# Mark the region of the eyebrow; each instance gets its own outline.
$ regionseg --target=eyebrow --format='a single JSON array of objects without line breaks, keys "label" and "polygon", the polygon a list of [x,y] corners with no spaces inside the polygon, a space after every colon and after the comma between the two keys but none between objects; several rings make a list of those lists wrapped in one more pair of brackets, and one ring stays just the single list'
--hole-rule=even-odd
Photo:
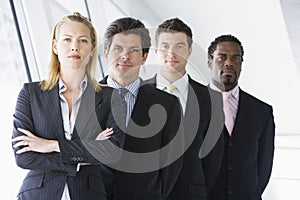
[{"label": "eyebrow", "polygon": [[[177,45],[179,44],[183,45],[187,45],[187,44],[183,42],[174,43]],[[163,44],[169,44],[171,43],[165,42],[160,43]]]},{"label": "eyebrow", "polygon": [[[228,54],[220,52],[216,55],[226,55],[227,57]],[[243,55],[239,54],[234,54],[231,56],[240,56],[241,57]]]},{"label": "eyebrow", "polygon": [[[80,38],[84,37],[85,38],[90,38],[88,36],[82,35],[78,37]],[[72,37],[74,36],[67,34],[62,35],[65,36]]]},{"label": "eyebrow", "polygon": [[[118,47],[127,48],[123,46],[124,45],[115,44],[111,46],[116,47]],[[139,46],[129,46],[131,47],[127,47],[131,49],[133,48],[137,48],[141,49],[143,47]]]},{"label": "eyebrow", "polygon": [[[175,43],[175,45],[182,45],[187,46],[189,45],[183,42],[177,42],[179,43]],[[165,44],[169,45],[171,44],[167,42],[163,42],[159,44],[162,45],[167,45]]]}]

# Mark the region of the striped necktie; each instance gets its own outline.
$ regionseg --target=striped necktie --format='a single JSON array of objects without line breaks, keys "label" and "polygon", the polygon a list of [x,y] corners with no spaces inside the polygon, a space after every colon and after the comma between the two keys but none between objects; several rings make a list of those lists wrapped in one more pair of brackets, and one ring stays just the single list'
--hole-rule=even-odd
[{"label": "striped necktie", "polygon": [[232,110],[230,108],[230,103],[232,96],[230,92],[224,92],[222,93],[223,97],[223,109],[225,116],[225,125],[229,133],[229,135],[231,135],[234,125],[234,120]]},{"label": "striped necktie", "polygon": [[125,97],[126,93],[127,95],[128,89],[124,88],[120,88],[119,87],[118,92],[121,98],[122,103],[123,113],[124,127],[128,126],[127,125],[127,103]]}]

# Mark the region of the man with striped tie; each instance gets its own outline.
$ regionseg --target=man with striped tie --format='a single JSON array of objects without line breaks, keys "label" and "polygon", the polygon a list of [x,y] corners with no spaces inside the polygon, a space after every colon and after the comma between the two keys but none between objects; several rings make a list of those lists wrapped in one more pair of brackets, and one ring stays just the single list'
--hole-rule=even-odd
[{"label": "man with striped tie", "polygon": [[140,20],[127,17],[114,20],[107,28],[104,35],[104,54],[108,61],[110,71],[108,76],[103,79],[100,83],[105,83],[109,86],[123,91],[119,92],[126,102],[127,106],[126,112],[126,128],[123,129],[125,138],[122,155],[120,161],[116,164],[107,166],[103,166],[104,171],[103,178],[108,200],[117,199],[123,200],[158,199],[166,199],[173,187],[176,181],[182,165],[182,160],[180,157],[183,151],[183,132],[180,123],[182,114],[180,104],[177,98],[162,91],[156,89],[145,83],[139,76],[140,66],[144,64],[147,58],[151,42],[149,32]]}]

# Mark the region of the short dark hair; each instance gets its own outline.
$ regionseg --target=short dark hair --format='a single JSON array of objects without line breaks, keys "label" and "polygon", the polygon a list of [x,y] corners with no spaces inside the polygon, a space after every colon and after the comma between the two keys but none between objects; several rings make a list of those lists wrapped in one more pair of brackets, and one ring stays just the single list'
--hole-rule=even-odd
[{"label": "short dark hair", "polygon": [[213,53],[214,53],[216,49],[218,44],[222,42],[232,42],[236,43],[240,46],[241,52],[242,56],[241,54],[242,62],[243,60],[244,50],[242,45],[239,39],[236,37],[232,35],[228,34],[229,35],[222,35],[216,38],[215,39],[213,42],[211,42],[210,46],[208,48],[208,59],[213,59]]},{"label": "short dark hair", "polygon": [[158,39],[160,34],[164,32],[169,33],[174,33],[179,32],[184,33],[187,35],[188,47],[191,47],[193,40],[192,38],[193,36],[191,28],[181,20],[178,18],[171,18],[173,19],[169,19],[165,20],[162,24],[161,23],[158,27],[155,34],[155,38],[156,46],[158,43]]},{"label": "short dark hair", "polygon": [[151,40],[150,36],[149,31],[145,26],[140,20],[129,17],[124,17],[126,18],[120,18],[112,22],[106,29],[104,35],[104,48],[109,51],[112,41],[113,36],[119,33],[125,34],[126,35],[131,34],[135,34],[140,36],[141,38],[143,55],[149,52],[149,49],[151,45]]}]

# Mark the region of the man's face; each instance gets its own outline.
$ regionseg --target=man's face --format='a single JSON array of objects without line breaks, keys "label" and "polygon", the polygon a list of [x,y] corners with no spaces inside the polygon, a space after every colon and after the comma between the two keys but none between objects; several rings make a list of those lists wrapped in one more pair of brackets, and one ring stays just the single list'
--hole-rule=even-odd
[{"label": "man's face", "polygon": [[146,52],[143,56],[142,49],[141,36],[134,34],[129,34],[125,35],[125,34],[120,33],[113,36],[112,42],[108,52],[106,49],[103,53],[108,60],[111,72],[121,77],[133,76],[137,78],[139,74],[139,69],[141,65],[145,63],[147,56]]},{"label": "man's face", "polygon": [[237,43],[233,42],[222,42],[217,45],[216,49],[213,54],[213,58],[208,60],[208,65],[211,70],[211,79],[213,83],[214,84],[220,89],[223,91],[228,91],[232,89],[238,84],[238,80],[240,75],[242,63],[242,53],[240,47]]},{"label": "man's face", "polygon": [[160,64],[162,65],[162,67],[169,71],[172,71],[177,73],[184,74],[185,72],[187,61],[192,51],[192,47],[188,47],[188,43],[187,36],[186,34],[180,32],[176,33],[172,33],[162,32],[158,37],[157,48],[156,46],[155,52],[158,56]]}]

